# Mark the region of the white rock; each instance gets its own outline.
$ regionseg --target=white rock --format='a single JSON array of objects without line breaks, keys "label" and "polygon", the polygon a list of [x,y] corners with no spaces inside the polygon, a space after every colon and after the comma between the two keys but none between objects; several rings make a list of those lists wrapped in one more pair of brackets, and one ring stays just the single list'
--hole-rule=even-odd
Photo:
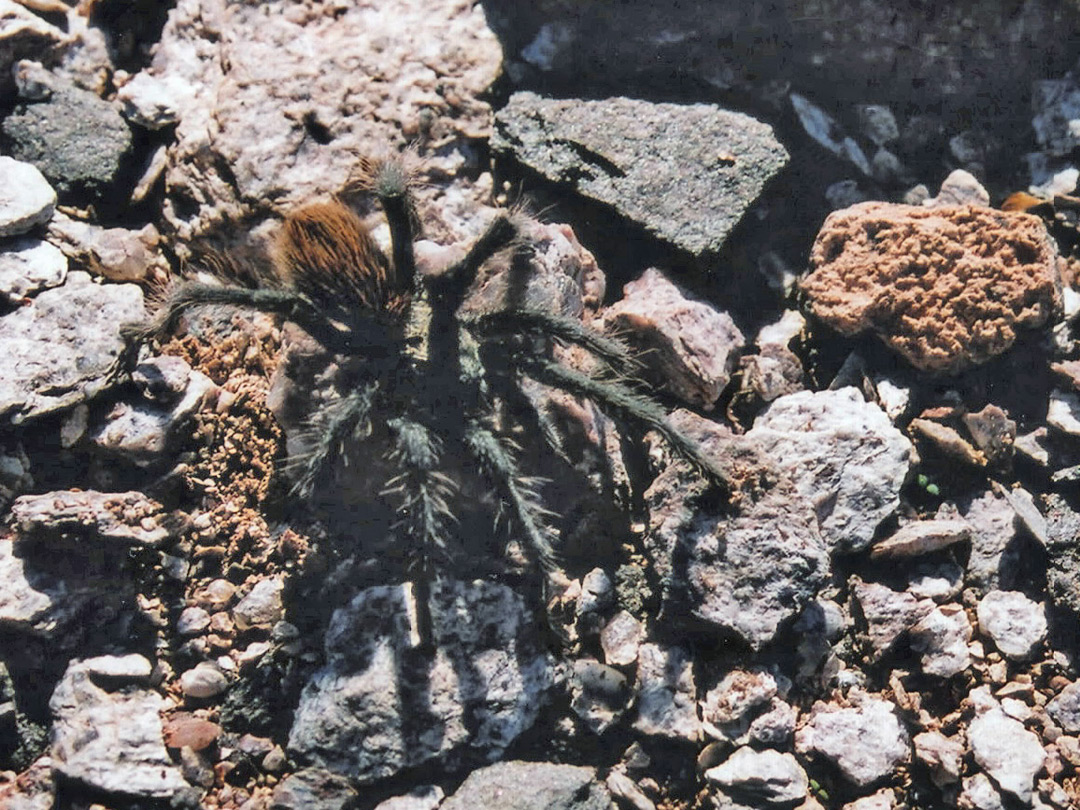
[{"label": "white rock", "polygon": [[971,535],[971,526],[961,519],[946,520],[938,519],[913,521],[904,525],[896,532],[873,546],[871,553],[872,559],[908,557],[931,553],[953,544],[969,540]]},{"label": "white rock", "polygon": [[1036,775],[1042,769],[1046,755],[1038,736],[1026,729],[1022,723],[1006,715],[989,693],[989,688],[984,686],[971,693],[977,714],[968,726],[967,737],[976,762],[1002,789],[1026,803],[1031,800]]},{"label": "white rock", "polygon": [[989,206],[990,200],[989,194],[979,181],[970,173],[962,169],[956,169],[943,181],[937,197],[924,201],[923,205],[928,207],[962,205]]},{"label": "white rock", "polygon": [[898,766],[910,757],[910,745],[907,733],[899,720],[893,703],[853,689],[850,696],[856,706],[842,707],[818,701],[813,707],[807,724],[796,732],[796,749],[801,753],[815,752],[834,763],[846,779],[859,787],[867,787],[893,773]]},{"label": "white rock", "polygon": [[1024,660],[1031,657],[1046,637],[1047,623],[1044,607],[1016,591],[991,591],[978,603],[977,614],[980,633],[991,638],[1002,654],[1013,660]]},{"label": "white rock", "polygon": [[937,731],[930,731],[917,734],[914,738],[915,756],[929,768],[932,780],[938,787],[957,783],[960,779],[961,770],[966,749],[962,742],[954,738],[949,738]]},{"label": "white rock", "polygon": [[638,716],[633,725],[638,732],[649,735],[677,738],[696,742],[700,735],[700,723],[698,717],[692,659],[682,647],[666,647],[655,644],[642,644],[639,649],[637,690],[638,698]]},{"label": "white rock", "polygon": [[793,755],[772,750],[757,751],[748,747],[743,747],[734,752],[725,762],[706,771],[705,776],[707,781],[728,789],[736,795],[752,797],[768,804],[792,804],[806,798],[809,784],[808,777]]},{"label": "white rock", "polygon": [[1005,810],[1004,804],[1000,795],[989,778],[985,774],[977,773],[972,776],[964,778],[962,791],[957,805],[965,810]]},{"label": "white rock", "polygon": [[56,193],[36,167],[7,156],[0,156],[0,237],[16,236],[25,233],[34,227],[45,223],[51,218],[57,199]]},{"label": "white rock", "polygon": [[243,631],[255,626],[270,627],[283,617],[282,594],[285,586],[281,577],[272,577],[260,581],[233,609],[233,617],[239,630]]},{"label": "white rock", "polygon": [[7,249],[0,253],[0,295],[11,304],[17,304],[24,298],[45,289],[61,285],[67,277],[68,261],[61,251],[50,243],[30,238],[20,238],[9,244]]},{"label": "white rock", "polygon": [[896,509],[910,462],[912,445],[876,404],[866,402],[854,387],[834,391],[800,392],[779,398],[760,416],[746,436],[758,446],[766,457],[782,459],[800,495],[817,505],[821,529],[833,551],[858,551],[870,544],[879,523]]},{"label": "white rock", "polygon": [[202,662],[182,674],[180,678],[180,685],[183,692],[186,697],[197,699],[204,699],[216,696],[224,692],[228,687],[228,679],[220,669],[212,664]]},{"label": "white rock", "polygon": [[177,620],[176,629],[177,633],[182,636],[193,636],[198,635],[207,629],[210,623],[210,614],[203,608],[196,606],[189,606],[183,610]]},{"label": "white rock", "polygon": [[790,101],[805,131],[817,142],[835,155],[852,163],[865,175],[871,175],[871,167],[861,147],[851,138],[845,135],[841,126],[834,118],[800,94],[790,93]]},{"label": "white rock", "polygon": [[117,99],[123,106],[123,114],[131,121],[148,129],[155,130],[177,123],[180,119],[182,112],[193,100],[194,90],[183,78],[175,74],[160,78],[152,75],[146,70],[136,75],[117,92]]},{"label": "white rock", "polygon": [[623,610],[616,614],[603,628],[600,635],[600,640],[606,662],[614,666],[627,666],[633,664],[637,659],[639,647],[644,638],[644,629],[641,623],[627,611]]},{"label": "white rock", "polygon": [[922,654],[921,665],[924,673],[944,678],[948,678],[967,669],[972,664],[968,647],[973,631],[965,610],[959,605],[944,605],[936,608],[912,627],[910,633],[912,649]]},{"label": "white rock", "polygon": [[143,681],[148,680],[152,672],[152,665],[150,661],[140,654],[129,654],[122,656],[101,656],[84,660],[82,664],[84,670],[92,676],[103,679],[129,681]]},{"label": "white rock", "polygon": [[1055,390],[1051,394],[1049,402],[1046,420],[1049,425],[1064,433],[1075,436],[1080,436],[1080,395],[1073,393]]},{"label": "white rock", "polygon": [[889,788],[884,788],[869,796],[865,796],[848,803],[843,806],[843,810],[893,810],[896,806],[896,796],[894,791]]},{"label": "white rock", "polygon": [[1064,688],[1047,704],[1046,709],[1057,724],[1067,733],[1074,734],[1080,732],[1080,682],[1073,682]]},{"label": "white rock", "polygon": [[374,810],[435,810],[443,800],[445,795],[442,789],[436,785],[423,785],[410,790],[408,794],[397,796],[384,800],[376,806]]},{"label": "white rock", "polygon": [[167,799],[186,786],[179,769],[173,765],[165,748],[160,713],[164,701],[156,692],[127,685],[113,693],[94,682],[93,670],[129,671],[134,668],[130,662],[111,663],[100,658],[72,662],[54,692],[49,705],[53,715],[52,754],[55,769],[64,776],[105,792]]}]

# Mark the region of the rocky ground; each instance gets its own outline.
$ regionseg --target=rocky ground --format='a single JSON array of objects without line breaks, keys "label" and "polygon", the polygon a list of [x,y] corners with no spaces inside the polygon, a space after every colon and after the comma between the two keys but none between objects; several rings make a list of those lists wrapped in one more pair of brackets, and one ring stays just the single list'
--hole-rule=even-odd
[{"label": "rocky ground", "polygon": [[[941,9],[827,2],[677,4],[392,0],[231,3],[224,0],[0,0],[0,808],[301,810],[839,808],[1069,809],[1080,804],[1080,295],[1073,289],[1080,241],[1080,93],[1075,4],[998,0]],[[536,384],[525,387],[560,449],[545,455],[538,437],[521,436],[522,454],[561,530],[562,588],[547,587],[518,541],[491,529],[489,495],[460,471],[458,562],[423,591],[387,527],[382,454],[362,458],[308,503],[290,495],[290,476],[313,411],[333,402],[343,363],[286,320],[242,310],[202,308],[120,374],[121,326],[147,318],[171,282],[206,270],[209,255],[265,264],[284,214],[347,189],[360,159],[405,151],[416,166],[422,259],[461,255],[502,206],[528,202],[526,276],[489,267],[464,305],[479,313],[513,293],[625,340],[677,426],[727,474],[732,491],[719,495],[652,434],[641,436],[585,401]],[[370,198],[343,193],[384,246],[389,229]]]}]

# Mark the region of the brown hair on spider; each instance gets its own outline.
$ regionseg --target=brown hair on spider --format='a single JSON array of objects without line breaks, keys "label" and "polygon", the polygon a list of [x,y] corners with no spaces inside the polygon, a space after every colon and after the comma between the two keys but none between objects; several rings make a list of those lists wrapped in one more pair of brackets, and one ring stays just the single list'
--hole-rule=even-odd
[{"label": "brown hair on spider", "polygon": [[372,312],[399,317],[406,307],[411,278],[403,278],[373,239],[359,216],[338,199],[329,202],[309,204],[287,215],[277,238],[273,253],[274,267],[281,281],[312,299],[334,307],[351,302]]}]

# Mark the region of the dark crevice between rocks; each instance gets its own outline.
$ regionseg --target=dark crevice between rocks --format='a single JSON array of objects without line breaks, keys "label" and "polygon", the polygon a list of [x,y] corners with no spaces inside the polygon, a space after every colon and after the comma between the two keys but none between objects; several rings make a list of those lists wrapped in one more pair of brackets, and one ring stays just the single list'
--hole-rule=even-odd
[{"label": "dark crevice between rocks", "polygon": [[102,0],[93,4],[89,23],[106,31],[110,55],[116,68],[134,73],[150,64],[150,48],[159,41],[169,13],[176,6],[176,0]]}]

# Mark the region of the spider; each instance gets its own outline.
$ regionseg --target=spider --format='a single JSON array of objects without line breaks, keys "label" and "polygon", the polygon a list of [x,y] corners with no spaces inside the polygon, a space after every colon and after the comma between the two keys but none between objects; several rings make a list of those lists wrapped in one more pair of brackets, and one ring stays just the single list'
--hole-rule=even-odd
[{"label": "spider", "polygon": [[[539,483],[519,469],[519,449],[499,403],[526,401],[520,386],[526,378],[589,400],[617,421],[657,431],[673,451],[726,492],[727,478],[690,438],[670,424],[660,403],[634,379],[637,362],[623,342],[586,327],[578,320],[535,308],[511,305],[468,313],[461,307],[482,266],[498,253],[527,250],[522,212],[501,211],[461,259],[438,272],[418,272],[413,243],[420,231],[410,191],[410,175],[400,158],[364,161],[351,188],[374,194],[391,230],[391,256],[382,252],[357,215],[339,199],[305,206],[285,217],[269,269],[254,284],[180,282],[149,321],[124,328],[128,346],[123,363],[131,364],[143,344],[169,336],[186,312],[203,305],[228,305],[272,313],[303,328],[330,353],[359,361],[360,372],[353,388],[309,418],[308,451],[289,460],[293,493],[307,498],[326,486],[340,458],[360,459],[375,432],[390,437],[385,459],[394,471],[380,494],[396,499],[399,532],[408,543],[417,581],[430,582],[446,552],[455,525],[451,505],[459,484],[445,472],[448,459],[466,459],[481,472],[534,561],[556,584],[562,577],[551,516],[540,498]],[[592,361],[593,371],[585,372],[556,361],[551,350],[553,342],[580,347]],[[531,425],[552,445],[555,440],[538,413]],[[230,263],[223,259],[209,269],[221,270]]]}]

